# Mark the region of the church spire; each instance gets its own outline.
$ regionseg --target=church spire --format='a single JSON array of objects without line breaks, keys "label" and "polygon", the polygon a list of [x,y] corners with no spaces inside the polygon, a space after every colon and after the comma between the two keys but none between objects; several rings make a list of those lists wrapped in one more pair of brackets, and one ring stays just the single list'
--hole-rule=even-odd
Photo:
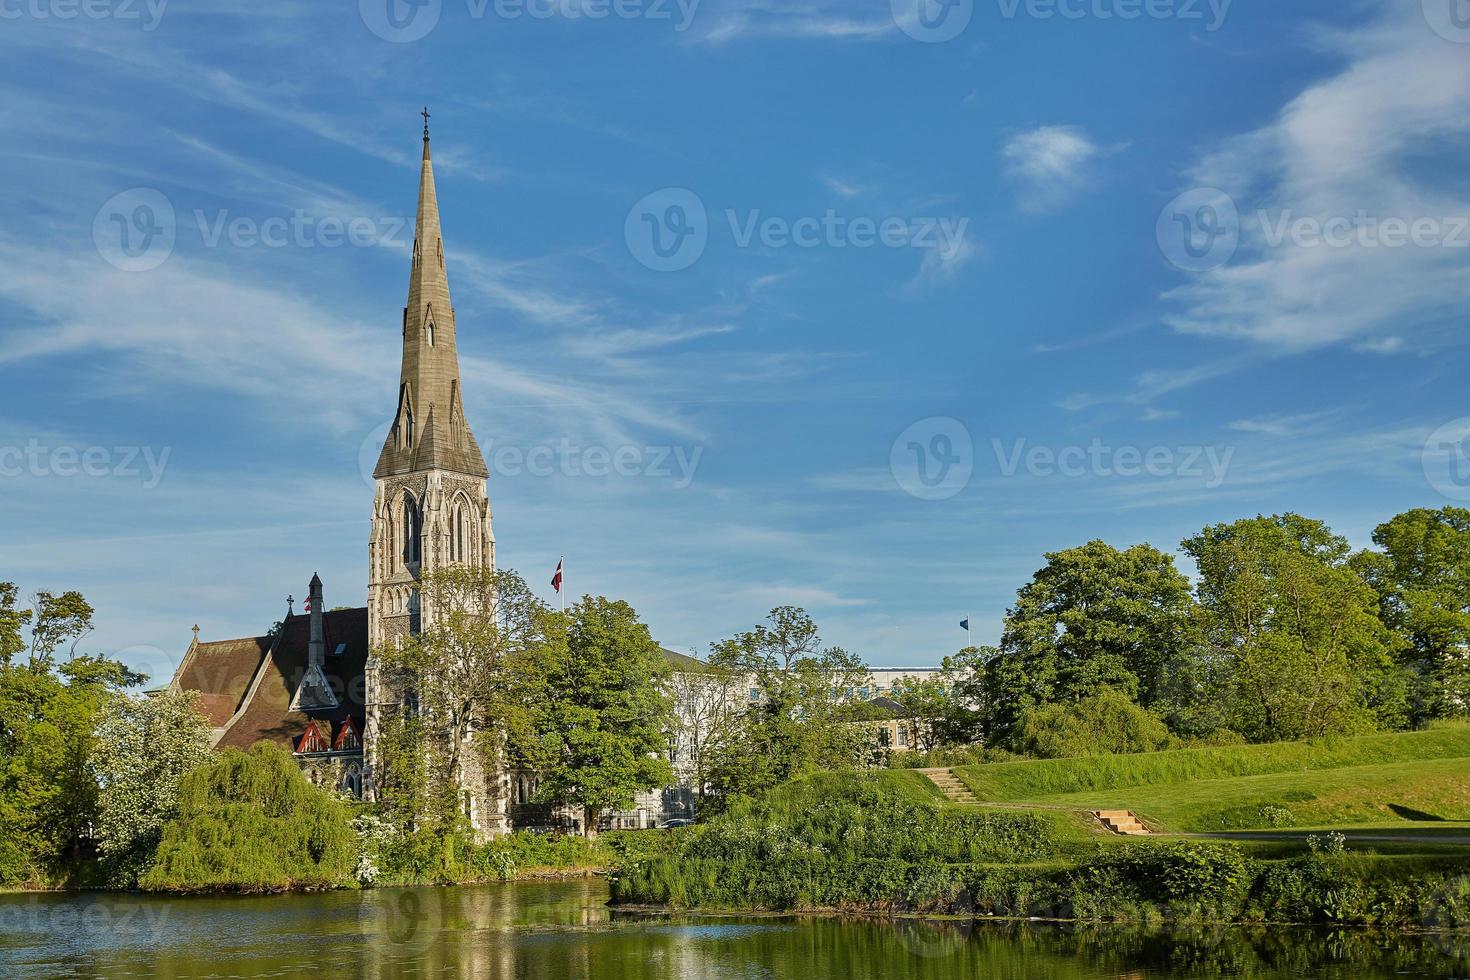
[{"label": "church spire", "polygon": [[430,152],[428,111],[425,107],[422,160],[408,297],[403,316],[402,363],[398,410],[374,472],[376,478],[438,468],[484,479],[488,474],[483,458],[464,416],[457,353],[457,332],[445,266],[439,211]]}]

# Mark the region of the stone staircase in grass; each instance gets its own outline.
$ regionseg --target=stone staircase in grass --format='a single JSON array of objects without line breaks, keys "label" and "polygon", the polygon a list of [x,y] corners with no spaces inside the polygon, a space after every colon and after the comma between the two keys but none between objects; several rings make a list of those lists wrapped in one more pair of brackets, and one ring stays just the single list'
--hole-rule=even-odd
[{"label": "stone staircase in grass", "polygon": [[979,802],[970,789],[955,775],[951,769],[941,768],[937,769],[923,769],[919,770],[922,774],[932,781],[951,802],[966,804],[975,804]]},{"label": "stone staircase in grass", "polygon": [[1151,833],[1147,827],[1130,810],[1095,810],[1090,812],[1108,829],[1116,834],[1131,836],[1147,835]]},{"label": "stone staircase in grass", "polygon": [[[929,768],[917,770],[936,785],[948,800],[954,803],[969,805],[1004,806],[1019,809],[1046,809],[1067,810],[1074,813],[1080,812],[1071,808],[1057,807],[1040,804],[983,804],[970,789],[950,768]],[[1128,836],[1143,836],[1152,833],[1133,812],[1128,810],[1093,810],[1088,812],[1112,833]]]}]

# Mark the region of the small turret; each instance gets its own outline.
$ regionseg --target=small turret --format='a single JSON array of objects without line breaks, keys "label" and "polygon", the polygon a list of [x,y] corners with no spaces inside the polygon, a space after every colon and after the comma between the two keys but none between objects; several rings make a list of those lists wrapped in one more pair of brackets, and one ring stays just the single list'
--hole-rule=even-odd
[{"label": "small turret", "polygon": [[301,711],[326,710],[336,708],[339,703],[335,693],[323,670],[325,659],[323,588],[320,578],[315,573],[309,585],[307,608],[310,617],[309,630],[308,657],[291,704],[291,711]]},{"label": "small turret", "polygon": [[323,598],[322,583],[318,575],[314,574],[309,586],[308,608],[310,616],[309,666],[321,669],[325,662],[325,645],[323,631]]}]

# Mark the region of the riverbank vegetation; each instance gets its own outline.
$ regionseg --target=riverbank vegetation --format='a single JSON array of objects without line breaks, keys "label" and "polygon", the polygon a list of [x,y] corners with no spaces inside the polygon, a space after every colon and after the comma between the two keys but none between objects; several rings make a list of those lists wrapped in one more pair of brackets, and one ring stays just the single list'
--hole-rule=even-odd
[{"label": "riverbank vegetation", "polygon": [[1455,928],[1470,925],[1470,852],[1391,856],[1349,848],[1343,839],[1326,833],[1299,844],[1121,838],[1099,832],[1080,813],[1057,809],[957,806],[924,789],[916,774],[890,771],[825,775],[794,781],[755,803],[741,802],[706,824],[678,834],[666,853],[646,856],[619,871],[612,882],[616,903],[705,909],[828,910],[1117,921],[1264,922],[1319,922]]}]

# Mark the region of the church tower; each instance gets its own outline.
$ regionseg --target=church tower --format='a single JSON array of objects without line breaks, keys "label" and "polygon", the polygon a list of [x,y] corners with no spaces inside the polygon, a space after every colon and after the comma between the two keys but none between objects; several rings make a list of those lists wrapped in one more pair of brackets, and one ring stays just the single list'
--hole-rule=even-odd
[{"label": "church tower", "polygon": [[[449,290],[425,109],[422,159],[407,304],[403,311],[401,369],[396,412],[374,472],[375,492],[369,549],[368,622],[370,647],[375,650],[419,632],[434,610],[421,608],[418,584],[423,574],[454,564],[494,567],[495,558],[487,467],[465,416],[457,352],[457,327]],[[383,689],[372,658],[367,665],[366,762],[371,782],[375,743],[384,711],[396,706],[394,693]]]}]

